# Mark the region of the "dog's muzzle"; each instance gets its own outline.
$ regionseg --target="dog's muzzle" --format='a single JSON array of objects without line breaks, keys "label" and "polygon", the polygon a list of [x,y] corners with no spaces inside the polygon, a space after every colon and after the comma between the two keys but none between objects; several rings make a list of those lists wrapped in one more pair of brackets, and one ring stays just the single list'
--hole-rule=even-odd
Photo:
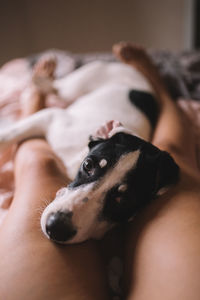
[{"label": "dog's muzzle", "polygon": [[90,201],[88,197],[92,192],[94,184],[90,182],[90,184],[81,186],[74,189],[67,188],[63,188],[57,192],[55,199],[46,207],[42,214],[41,219],[41,227],[44,234],[51,240],[55,242],[64,244],[80,242],[87,239],[91,236],[91,231],[93,231],[94,220],[96,216],[94,212],[96,211],[95,206],[99,204],[95,201],[93,201],[93,197],[91,195]]},{"label": "dog's muzzle", "polygon": [[59,212],[52,213],[47,217],[46,226],[46,232],[50,239],[56,242],[61,243],[66,242],[70,239],[74,237],[77,232],[75,228],[73,226],[71,221],[72,213],[73,212],[61,212],[57,211]]}]

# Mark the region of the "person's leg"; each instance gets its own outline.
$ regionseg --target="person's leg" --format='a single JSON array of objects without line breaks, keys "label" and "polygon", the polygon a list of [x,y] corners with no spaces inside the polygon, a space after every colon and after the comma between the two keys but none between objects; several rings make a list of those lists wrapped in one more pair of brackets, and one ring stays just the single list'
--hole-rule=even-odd
[{"label": "person's leg", "polygon": [[53,199],[57,190],[62,187],[67,185],[68,181],[65,175],[65,171],[62,165],[52,152],[47,143],[43,140],[31,140],[23,143],[18,149],[15,160],[15,169],[16,187],[15,196],[7,216],[0,230],[0,299],[35,299],[39,300],[50,299],[108,299],[105,274],[100,255],[96,246],[95,242],[88,242],[83,244],[63,247],[50,242],[42,233],[40,227],[40,217],[43,207]]},{"label": "person's leg", "polygon": [[149,81],[156,92],[160,110],[159,118],[154,133],[152,143],[160,148],[160,149],[168,151],[174,155],[177,160],[185,160],[191,164],[192,168],[196,168],[196,153],[194,145],[195,137],[193,131],[192,133],[190,123],[170,97],[168,93],[157,69],[144,49],[135,45],[130,43],[124,42],[117,44],[113,47],[113,51],[118,58],[125,63],[138,69]]},{"label": "person's leg", "polygon": [[127,235],[125,257],[125,273],[126,275],[125,288],[128,300],[145,300],[149,299],[160,300],[173,300],[177,299],[186,300],[195,300],[200,299],[200,288],[199,284],[200,270],[200,256],[199,258],[200,246],[200,179],[197,183],[191,176],[184,176],[178,186],[159,198],[136,217],[134,221],[130,224]]},{"label": "person's leg", "polygon": [[115,49],[119,58],[126,63],[138,68],[150,81],[152,85],[156,90],[161,108],[160,115],[155,131],[152,142],[157,146],[164,150],[169,151],[171,155],[175,158],[180,167],[181,171],[180,179],[177,185],[171,189],[162,196],[158,198],[142,212],[138,214],[128,227],[125,256],[126,291],[128,300],[133,300],[160,299],[164,300],[179,299],[188,299],[195,300],[200,298],[199,278],[200,274],[200,261],[199,257],[200,245],[200,176],[197,167],[194,151],[195,139],[190,124],[170,98],[167,93],[157,71],[143,49],[136,48],[130,44],[119,44]]}]

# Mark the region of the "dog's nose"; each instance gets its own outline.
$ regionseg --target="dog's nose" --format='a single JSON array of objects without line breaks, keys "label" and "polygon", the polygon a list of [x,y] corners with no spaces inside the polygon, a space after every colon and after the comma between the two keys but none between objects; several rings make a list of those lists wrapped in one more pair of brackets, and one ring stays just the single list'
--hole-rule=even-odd
[{"label": "dog's nose", "polygon": [[57,213],[52,213],[48,216],[46,224],[46,231],[48,235],[53,241],[63,243],[61,242],[65,242],[72,238],[76,233],[77,231],[73,227],[71,221],[72,213],[70,212],[55,212]]}]

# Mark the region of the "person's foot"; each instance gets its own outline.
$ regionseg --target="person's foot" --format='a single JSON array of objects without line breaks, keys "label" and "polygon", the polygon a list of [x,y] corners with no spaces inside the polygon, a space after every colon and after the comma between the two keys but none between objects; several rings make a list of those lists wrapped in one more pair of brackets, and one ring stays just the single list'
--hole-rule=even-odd
[{"label": "person's foot", "polygon": [[142,46],[138,45],[128,42],[121,42],[114,45],[112,50],[116,57],[123,61],[127,63],[131,61],[137,61],[137,62],[145,59],[147,55],[144,48]]},{"label": "person's foot", "polygon": [[154,64],[153,62],[146,51],[142,46],[133,44],[134,43],[128,42],[121,42],[114,45],[113,46],[113,52],[118,59],[123,62],[131,66],[135,67],[138,71],[142,73],[151,84],[152,86],[159,98],[164,95],[168,97],[168,94],[165,86],[157,68]]}]

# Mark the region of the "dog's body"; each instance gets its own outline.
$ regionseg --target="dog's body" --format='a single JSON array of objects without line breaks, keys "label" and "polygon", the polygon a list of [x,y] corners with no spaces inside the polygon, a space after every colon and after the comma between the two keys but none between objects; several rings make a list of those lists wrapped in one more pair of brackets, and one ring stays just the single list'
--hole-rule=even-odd
[{"label": "dog's body", "polygon": [[[154,147],[149,143],[156,121],[158,110],[158,106],[151,86],[142,74],[132,67],[121,63],[93,62],[79,69],[66,78],[54,82],[54,86],[62,98],[70,102],[76,101],[65,110],[55,108],[43,110],[31,116],[0,132],[0,149],[14,142],[19,142],[27,138],[38,136],[44,136],[55,152],[62,160],[65,165],[70,179],[74,181],[69,187],[60,191],[55,200],[45,210],[42,216],[41,224],[44,233],[53,240],[64,243],[80,242],[88,238],[100,236],[115,224],[130,219],[142,205],[150,201],[162,187],[174,181],[170,179],[171,171],[169,166],[165,182],[160,183],[153,162],[153,157],[158,157],[161,151]],[[124,125],[110,128],[107,139],[96,138],[89,144],[90,152],[85,161],[81,164],[88,151],[87,145],[89,136],[98,130],[100,126],[110,120],[117,120]],[[168,164],[176,171],[177,178],[177,169],[173,165],[171,157],[164,155]],[[80,165],[80,169],[75,180],[74,179]],[[146,159],[149,153],[151,162]],[[132,201],[135,192],[138,196]],[[132,181],[135,177],[136,187]],[[140,196],[142,204],[138,204]],[[144,186],[140,183],[144,179]],[[161,166],[166,167],[166,163]]]},{"label": "dog's body", "polygon": [[152,125],[146,115],[134,105],[134,100],[130,98],[130,92],[137,91],[142,93],[141,97],[144,97],[142,92],[146,92],[145,96],[150,98],[153,91],[147,80],[137,71],[131,67],[121,63],[115,63],[96,62],[88,64],[65,78],[54,82],[54,86],[62,98],[69,102],[77,100],[65,110],[57,108],[41,111],[25,120],[21,121],[12,128],[4,131],[0,133],[0,148],[3,148],[7,143],[18,142],[19,140],[36,136],[45,136],[53,149],[62,160],[67,168],[68,176],[73,179],[83,158],[87,152],[88,139],[101,125],[110,120],[119,120],[125,128],[129,129],[132,133],[145,139],[149,140],[152,133]]}]

